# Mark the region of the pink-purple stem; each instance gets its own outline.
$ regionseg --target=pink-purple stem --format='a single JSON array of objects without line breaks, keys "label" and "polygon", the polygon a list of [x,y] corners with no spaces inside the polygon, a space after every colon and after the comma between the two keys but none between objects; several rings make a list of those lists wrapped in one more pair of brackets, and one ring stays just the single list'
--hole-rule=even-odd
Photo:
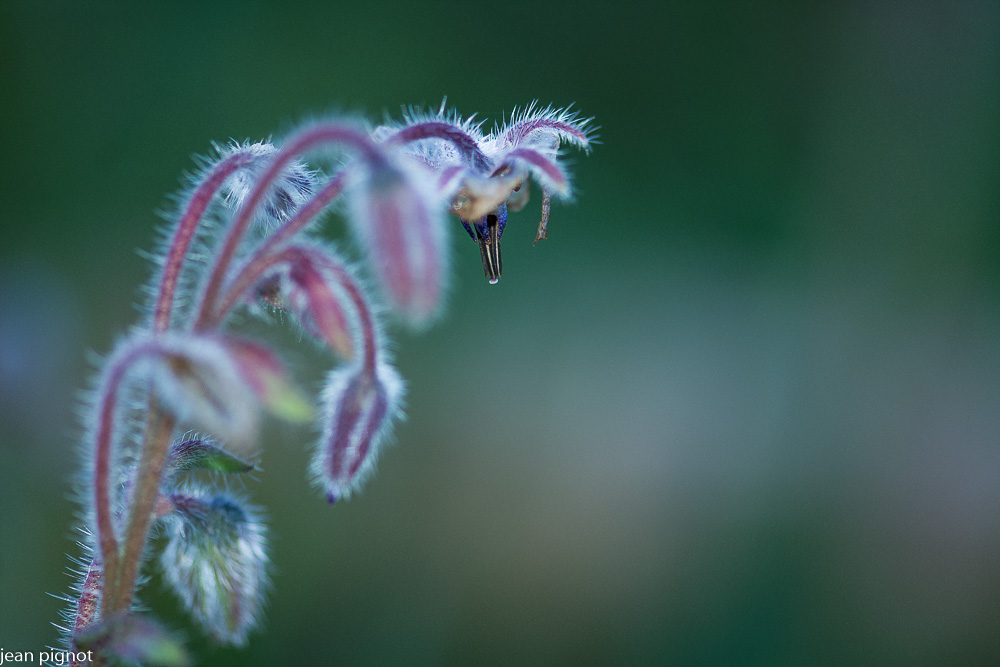
[{"label": "pink-purple stem", "polygon": [[102,560],[106,574],[105,581],[105,600],[117,596],[119,571],[122,555],[119,551],[119,545],[114,526],[110,485],[114,419],[117,401],[117,395],[121,382],[129,368],[142,356],[159,352],[159,346],[154,342],[148,342],[129,349],[121,357],[114,360],[101,391],[99,420],[96,435],[96,454],[94,487],[99,543]]},{"label": "pink-purple stem", "polygon": [[213,326],[222,321],[225,317],[237,304],[239,300],[260,278],[264,271],[274,263],[271,258],[276,248],[306,226],[342,192],[347,176],[346,172],[341,172],[330,180],[284,224],[272,233],[253,255],[238,271],[236,277],[231,280],[218,306],[212,309],[205,319],[204,326]]},{"label": "pink-purple stem", "polygon": [[169,327],[171,313],[181,270],[196,231],[212,199],[228,177],[236,171],[250,164],[256,157],[248,152],[235,152],[216,164],[195,190],[178,224],[165,262],[160,284],[154,319],[154,331],[158,333],[166,331]]},{"label": "pink-purple stem", "polygon": [[291,161],[319,145],[329,143],[343,143],[358,151],[369,164],[381,164],[386,159],[380,150],[362,130],[339,123],[331,122],[312,126],[292,138],[276,155],[265,172],[258,180],[248,200],[230,226],[221,250],[217,257],[200,302],[199,312],[193,326],[197,330],[207,328],[214,322],[213,311],[227,271],[254,215],[275,182]]},{"label": "pink-purple stem", "polygon": [[[97,434],[94,487],[99,545],[104,572],[88,582],[103,589],[101,593],[104,609],[114,611],[130,600],[140,557],[130,552],[144,547],[150,517],[142,517],[148,496],[154,499],[162,476],[165,454],[152,449],[166,449],[172,422],[161,423],[155,401],[151,401],[150,427],[140,463],[138,485],[152,487],[153,493],[138,489],[126,535],[126,553],[121,555],[114,525],[110,487],[113,425],[118,386],[128,368],[138,357],[155,349],[153,344],[132,349],[112,367],[103,391]],[[212,319],[212,307],[225,275],[253,215],[271,186],[291,160],[317,144],[340,141],[354,147],[370,162],[385,159],[367,136],[353,128],[331,123],[310,128],[294,139],[275,157],[231,227],[208,282],[196,323],[198,329]],[[163,333],[168,329],[182,267],[197,229],[214,196],[232,173],[250,164],[255,156],[246,152],[236,152],[215,165],[195,190],[176,228],[161,276],[153,323],[154,333]],[[267,252],[302,228],[339,194],[343,186],[343,174],[332,180],[285,225],[274,234],[262,250]],[[338,277],[358,309],[365,346],[365,364],[374,373],[375,345],[374,328],[365,302],[345,271],[339,266]],[[96,591],[84,589],[79,605],[90,604]],[[150,442],[151,431],[157,431],[157,442]],[[126,561],[128,572],[121,572],[123,556]],[[78,615],[78,620],[90,623],[86,617]],[[124,593],[119,589],[124,586],[130,589]]]}]

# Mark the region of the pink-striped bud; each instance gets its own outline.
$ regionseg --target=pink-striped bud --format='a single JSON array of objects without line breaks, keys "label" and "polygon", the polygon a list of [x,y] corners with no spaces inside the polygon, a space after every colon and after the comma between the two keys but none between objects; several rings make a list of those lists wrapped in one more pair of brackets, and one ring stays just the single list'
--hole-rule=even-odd
[{"label": "pink-striped bud", "polygon": [[341,303],[342,298],[329,279],[312,261],[307,254],[296,254],[288,273],[289,285],[286,301],[298,317],[303,326],[313,335],[326,342],[329,347],[344,359],[351,359],[353,355],[353,346],[346,316]]},{"label": "pink-striped bud", "polygon": [[354,196],[353,228],[370,260],[377,280],[388,301],[410,325],[418,327],[427,323],[436,314],[443,299],[448,261],[448,247],[443,233],[441,205],[433,179],[422,173],[415,166],[383,162],[371,165],[365,172]]},{"label": "pink-striped bud", "polygon": [[316,481],[322,485],[330,502],[349,497],[351,493],[358,490],[374,469],[380,446],[390,434],[393,423],[399,415],[403,391],[402,381],[392,367],[381,362],[373,374],[355,367],[336,370],[330,374],[324,394],[326,412],[324,430],[312,463],[312,472]]}]

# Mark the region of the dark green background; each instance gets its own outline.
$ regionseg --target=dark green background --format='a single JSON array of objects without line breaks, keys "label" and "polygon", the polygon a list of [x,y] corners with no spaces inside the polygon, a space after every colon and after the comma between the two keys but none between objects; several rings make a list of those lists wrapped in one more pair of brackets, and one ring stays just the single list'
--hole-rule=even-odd
[{"label": "dark green background", "polygon": [[[448,105],[493,120],[532,100],[575,105],[599,124],[602,142],[589,157],[570,155],[579,199],[554,208],[549,241],[532,248],[538,199],[506,227],[504,281],[486,285],[476,248],[456,225],[453,287],[447,316],[422,336],[394,329],[400,372],[409,380],[408,417],[363,495],[331,509],[305,482],[310,431],[273,424],[264,435],[263,471],[247,490],[271,513],[275,575],[266,628],[242,651],[213,649],[186,623],[156,580],[144,597],[190,639],[201,664],[979,664],[1000,662],[1000,94],[1000,6],[994,2],[872,3],[508,4],[171,3],[91,4],[6,1],[0,4],[0,415],[0,648],[33,651],[56,641],[54,622],[72,538],[68,480],[76,466],[74,398],[89,380],[88,354],[106,352],[131,323],[150,266],[135,250],[152,246],[157,211],[210,142],[280,135],[305,118],[332,110],[397,115],[401,104]],[[329,361],[290,335],[270,332],[306,387],[315,387]],[[343,236],[343,222],[333,217],[330,236]]]}]

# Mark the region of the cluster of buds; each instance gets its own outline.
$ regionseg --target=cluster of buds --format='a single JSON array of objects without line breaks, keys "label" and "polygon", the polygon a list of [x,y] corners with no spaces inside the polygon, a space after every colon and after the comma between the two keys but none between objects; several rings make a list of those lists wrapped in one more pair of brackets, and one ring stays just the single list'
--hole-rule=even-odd
[{"label": "cluster of buds", "polygon": [[[87,454],[84,542],[92,556],[81,563],[81,579],[65,629],[72,647],[93,649],[107,661],[125,659],[153,664],[184,664],[186,654],[147,615],[138,620],[133,609],[152,527],[159,526],[166,543],[157,562],[164,578],[203,630],[219,642],[241,645],[259,621],[268,578],[266,532],[260,513],[241,498],[214,488],[190,471],[237,474],[250,471],[261,412],[294,422],[321,421],[321,434],[310,469],[314,480],[331,503],[356,493],[372,472],[379,451],[400,415],[404,386],[386,351],[381,314],[385,313],[412,328],[423,328],[439,313],[448,281],[447,215],[452,212],[479,246],[486,278],[493,284],[502,276],[500,241],[509,213],[525,207],[532,177],[542,188],[542,217],[537,238],[545,237],[552,196],[568,198],[572,191],[558,151],[563,142],[587,149],[593,139],[586,120],[566,111],[529,106],[503,127],[484,134],[479,123],[443,112],[407,115],[402,122],[372,129],[348,120],[321,121],[304,126],[280,144],[241,144],[218,148],[184,197],[165,244],[152,288],[148,322],[120,342],[106,360],[94,393]],[[232,315],[243,308],[262,313],[280,311],[340,361],[329,374],[318,407],[295,386],[278,355],[266,345],[229,332]],[[370,275],[367,281],[334,248],[319,238],[316,221],[340,198]],[[311,159],[337,165],[330,175],[308,165]]]}]

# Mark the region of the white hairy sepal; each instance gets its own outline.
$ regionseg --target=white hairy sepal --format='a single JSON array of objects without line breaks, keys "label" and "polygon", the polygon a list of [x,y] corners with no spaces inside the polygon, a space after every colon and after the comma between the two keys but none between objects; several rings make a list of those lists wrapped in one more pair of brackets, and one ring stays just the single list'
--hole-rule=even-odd
[{"label": "white hairy sepal", "polygon": [[486,141],[483,150],[488,154],[502,153],[516,146],[528,146],[556,151],[561,141],[589,151],[592,143],[596,140],[592,118],[581,117],[580,113],[570,108],[556,108],[550,105],[542,108],[535,101],[521,109],[514,109],[508,122],[502,128],[495,128]]},{"label": "white hairy sepal", "polygon": [[214,639],[221,643],[239,646],[244,645],[249,634],[261,622],[263,604],[269,585],[266,528],[259,510],[234,496],[192,487],[172,496],[176,510],[164,522],[163,531],[167,542],[158,560],[164,579],[199,625]]},{"label": "white hairy sepal", "polygon": [[358,491],[373,473],[382,445],[390,438],[395,422],[402,418],[402,404],[405,391],[403,381],[393,367],[384,361],[379,361],[373,379],[356,366],[337,369],[329,373],[322,397],[323,409],[323,429],[313,457],[310,469],[313,481],[322,488],[330,502],[346,498]]},{"label": "white hairy sepal", "polygon": [[[296,209],[308,200],[316,188],[317,174],[300,160],[293,160],[283,171],[255,213],[254,223],[265,230],[271,230],[290,218]],[[241,209],[252,193],[259,179],[279,149],[267,142],[236,144],[219,150],[221,160],[233,152],[246,152],[256,157],[249,167],[234,172],[222,186],[227,207],[236,212]]]},{"label": "white hairy sepal", "polygon": [[[457,132],[468,136],[473,144],[479,145],[485,139],[482,129],[483,121],[476,120],[474,115],[463,119],[456,110],[446,111],[444,100],[437,112],[426,112],[411,106],[405,110],[401,121],[387,120],[387,123],[372,130],[371,137],[378,142],[383,142],[397,132],[406,128],[425,123],[443,123]],[[401,150],[421,163],[435,170],[439,170],[448,165],[459,165],[469,163],[469,158],[451,141],[437,137],[429,137],[406,144]]]}]

